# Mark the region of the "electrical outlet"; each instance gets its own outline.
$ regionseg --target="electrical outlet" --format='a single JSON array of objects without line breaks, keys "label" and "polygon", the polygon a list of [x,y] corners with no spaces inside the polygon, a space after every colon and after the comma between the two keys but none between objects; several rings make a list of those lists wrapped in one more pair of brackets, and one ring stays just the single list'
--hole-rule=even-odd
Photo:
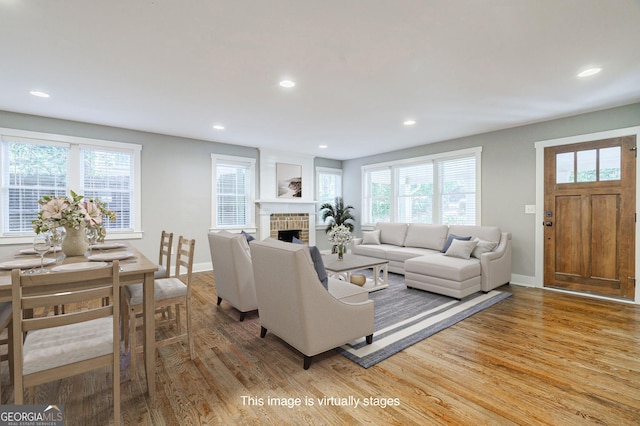
[{"label": "electrical outlet", "polygon": [[534,205],[525,205],[525,214],[535,214],[535,210],[536,206]]}]

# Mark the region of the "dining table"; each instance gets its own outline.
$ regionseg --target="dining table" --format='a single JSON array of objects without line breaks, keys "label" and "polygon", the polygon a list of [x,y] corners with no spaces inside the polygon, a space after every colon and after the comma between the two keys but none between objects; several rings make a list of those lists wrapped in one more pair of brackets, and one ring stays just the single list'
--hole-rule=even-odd
[{"label": "dining table", "polygon": [[128,242],[107,241],[96,245],[92,248],[92,252],[81,256],[65,256],[59,251],[55,252],[51,249],[44,257],[44,271],[40,271],[40,257],[31,249],[21,249],[10,255],[0,258],[0,302],[12,300],[11,280],[11,270],[18,268],[25,274],[34,273],[46,273],[53,274],[58,270],[70,271],[98,267],[103,264],[118,260],[120,264],[120,285],[143,283],[143,299],[144,363],[148,395],[152,401],[155,396],[155,338],[154,295],[154,274],[159,267]]}]

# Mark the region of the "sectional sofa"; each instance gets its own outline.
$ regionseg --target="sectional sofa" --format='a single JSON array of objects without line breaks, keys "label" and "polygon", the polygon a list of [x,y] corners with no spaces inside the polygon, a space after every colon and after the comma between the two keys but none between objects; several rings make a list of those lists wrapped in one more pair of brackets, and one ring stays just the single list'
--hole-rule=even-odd
[{"label": "sectional sofa", "polygon": [[374,231],[364,231],[361,238],[353,239],[352,253],[389,260],[388,271],[405,275],[405,283],[407,287],[420,289],[457,298],[461,298],[479,291],[487,292],[509,282],[511,278],[511,233],[501,231],[498,227],[491,226],[441,225],[381,222],[376,224]]}]

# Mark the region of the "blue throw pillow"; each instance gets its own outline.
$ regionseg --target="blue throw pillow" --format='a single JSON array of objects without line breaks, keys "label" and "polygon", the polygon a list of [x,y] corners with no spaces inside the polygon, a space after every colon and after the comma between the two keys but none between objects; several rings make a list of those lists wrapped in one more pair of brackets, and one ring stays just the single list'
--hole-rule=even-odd
[{"label": "blue throw pillow", "polygon": [[246,239],[248,243],[253,240],[255,240],[255,238],[249,234],[247,233],[243,230],[241,233]]},{"label": "blue throw pillow", "polygon": [[471,240],[471,236],[465,237],[458,236],[453,234],[450,234],[447,239],[441,251],[443,253],[444,253],[448,250],[450,246],[452,241],[455,239],[465,241],[469,241]]},{"label": "blue throw pillow", "polygon": [[[316,246],[309,246],[309,250],[317,275],[324,288],[328,290],[328,277],[322,258],[320,251]],[[292,238],[292,243],[304,245],[304,242],[295,237]]]}]

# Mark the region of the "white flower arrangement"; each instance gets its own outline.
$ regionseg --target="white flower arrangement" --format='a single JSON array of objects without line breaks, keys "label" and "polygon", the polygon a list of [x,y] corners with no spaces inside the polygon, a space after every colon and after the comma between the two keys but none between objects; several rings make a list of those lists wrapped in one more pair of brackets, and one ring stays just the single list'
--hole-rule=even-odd
[{"label": "white flower arrangement", "polygon": [[333,226],[331,230],[328,233],[328,241],[333,244],[342,247],[346,246],[352,239],[352,235],[349,229],[345,225],[341,224],[342,225]]},{"label": "white flower arrangement", "polygon": [[38,234],[51,231],[61,226],[79,229],[82,224],[89,228],[96,228],[100,235],[106,231],[103,225],[103,220],[114,221],[116,214],[105,207],[105,204],[98,199],[92,199],[84,200],[83,196],[79,195],[70,190],[70,195],[66,197],[60,197],[44,196],[38,202],[42,208],[36,220],[32,221],[34,231]]}]

